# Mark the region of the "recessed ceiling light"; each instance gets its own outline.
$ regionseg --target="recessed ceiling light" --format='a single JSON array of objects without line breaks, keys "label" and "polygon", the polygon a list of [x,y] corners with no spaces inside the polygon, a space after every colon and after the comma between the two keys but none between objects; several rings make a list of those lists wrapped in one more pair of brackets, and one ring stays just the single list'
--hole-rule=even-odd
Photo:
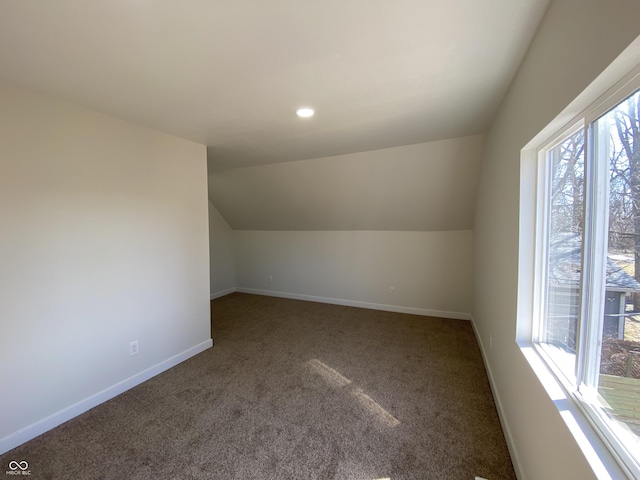
[{"label": "recessed ceiling light", "polygon": [[296,111],[296,114],[300,117],[306,118],[309,117],[313,116],[315,112],[314,111],[313,109],[306,107],[305,108],[301,108]]}]

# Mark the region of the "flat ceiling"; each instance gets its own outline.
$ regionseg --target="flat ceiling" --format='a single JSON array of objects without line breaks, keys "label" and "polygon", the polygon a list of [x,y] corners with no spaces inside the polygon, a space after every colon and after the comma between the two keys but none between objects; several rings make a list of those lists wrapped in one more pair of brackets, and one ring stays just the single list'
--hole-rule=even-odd
[{"label": "flat ceiling", "polygon": [[[70,0],[1,0],[0,5],[0,81],[29,87],[81,104],[104,113],[207,145],[210,169],[214,170],[336,155],[469,135],[484,132],[508,87],[548,4],[548,0],[322,0],[245,0],[223,1],[201,0],[120,0],[98,1]],[[310,119],[297,119],[295,109],[301,106],[312,106],[318,112]]]}]

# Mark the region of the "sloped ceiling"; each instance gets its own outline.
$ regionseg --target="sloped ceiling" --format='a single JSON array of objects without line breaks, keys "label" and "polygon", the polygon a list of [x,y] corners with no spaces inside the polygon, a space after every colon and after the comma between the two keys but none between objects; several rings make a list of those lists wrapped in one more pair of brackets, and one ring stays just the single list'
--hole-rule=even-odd
[{"label": "sloped ceiling", "polygon": [[209,186],[212,202],[233,228],[239,230],[376,230],[421,231],[472,230],[476,188],[483,142],[483,135],[425,143],[346,155],[227,170],[209,173]]}]

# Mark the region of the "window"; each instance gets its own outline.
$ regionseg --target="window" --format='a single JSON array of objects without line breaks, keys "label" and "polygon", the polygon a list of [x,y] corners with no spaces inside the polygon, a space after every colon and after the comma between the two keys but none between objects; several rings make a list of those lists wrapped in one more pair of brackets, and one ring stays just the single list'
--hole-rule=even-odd
[{"label": "window", "polygon": [[538,151],[536,224],[534,306],[531,339],[538,352],[582,409],[629,473],[640,479],[640,81],[637,77],[606,100],[589,109],[568,128],[563,130]]}]

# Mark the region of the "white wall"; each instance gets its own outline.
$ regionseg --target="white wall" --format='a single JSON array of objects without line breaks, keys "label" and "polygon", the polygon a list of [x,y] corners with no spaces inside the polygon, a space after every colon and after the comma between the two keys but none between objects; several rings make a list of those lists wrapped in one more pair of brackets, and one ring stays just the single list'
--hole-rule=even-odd
[{"label": "white wall", "polygon": [[220,214],[213,204],[209,201],[208,205],[209,209],[210,261],[210,289],[211,299],[226,293],[235,288],[235,266],[233,240],[233,235],[231,229],[226,221]]},{"label": "white wall", "polygon": [[[462,318],[469,318],[471,299],[471,229],[483,141],[483,135],[471,136],[346,155],[209,172],[209,190],[211,201],[232,227],[237,289],[241,290],[339,302],[348,304]],[[388,294],[390,286],[395,287],[395,295]]]},{"label": "white wall", "polygon": [[[300,231],[296,232],[252,231],[233,231],[236,256],[237,284],[241,289],[271,294],[286,294],[295,298],[314,297],[309,299],[331,299],[340,303],[370,307],[383,306],[387,309],[460,318],[468,318],[471,298],[471,259],[472,237],[471,230],[431,232],[351,231]],[[395,287],[395,295],[388,293],[391,286]]]},{"label": "white wall", "polygon": [[496,397],[501,409],[521,479],[539,479],[596,478],[556,407],[545,392],[516,344],[516,327],[517,305],[520,150],[582,91],[640,32],[640,3],[635,0],[554,0],[551,4],[521,68],[487,136],[479,187],[474,227],[473,270],[473,316],[494,382]]},{"label": "white wall", "polygon": [[[206,147],[109,117],[30,91],[0,84],[0,379],[0,453],[199,351],[210,346]],[[139,340],[139,355],[129,356],[129,341]]]}]

